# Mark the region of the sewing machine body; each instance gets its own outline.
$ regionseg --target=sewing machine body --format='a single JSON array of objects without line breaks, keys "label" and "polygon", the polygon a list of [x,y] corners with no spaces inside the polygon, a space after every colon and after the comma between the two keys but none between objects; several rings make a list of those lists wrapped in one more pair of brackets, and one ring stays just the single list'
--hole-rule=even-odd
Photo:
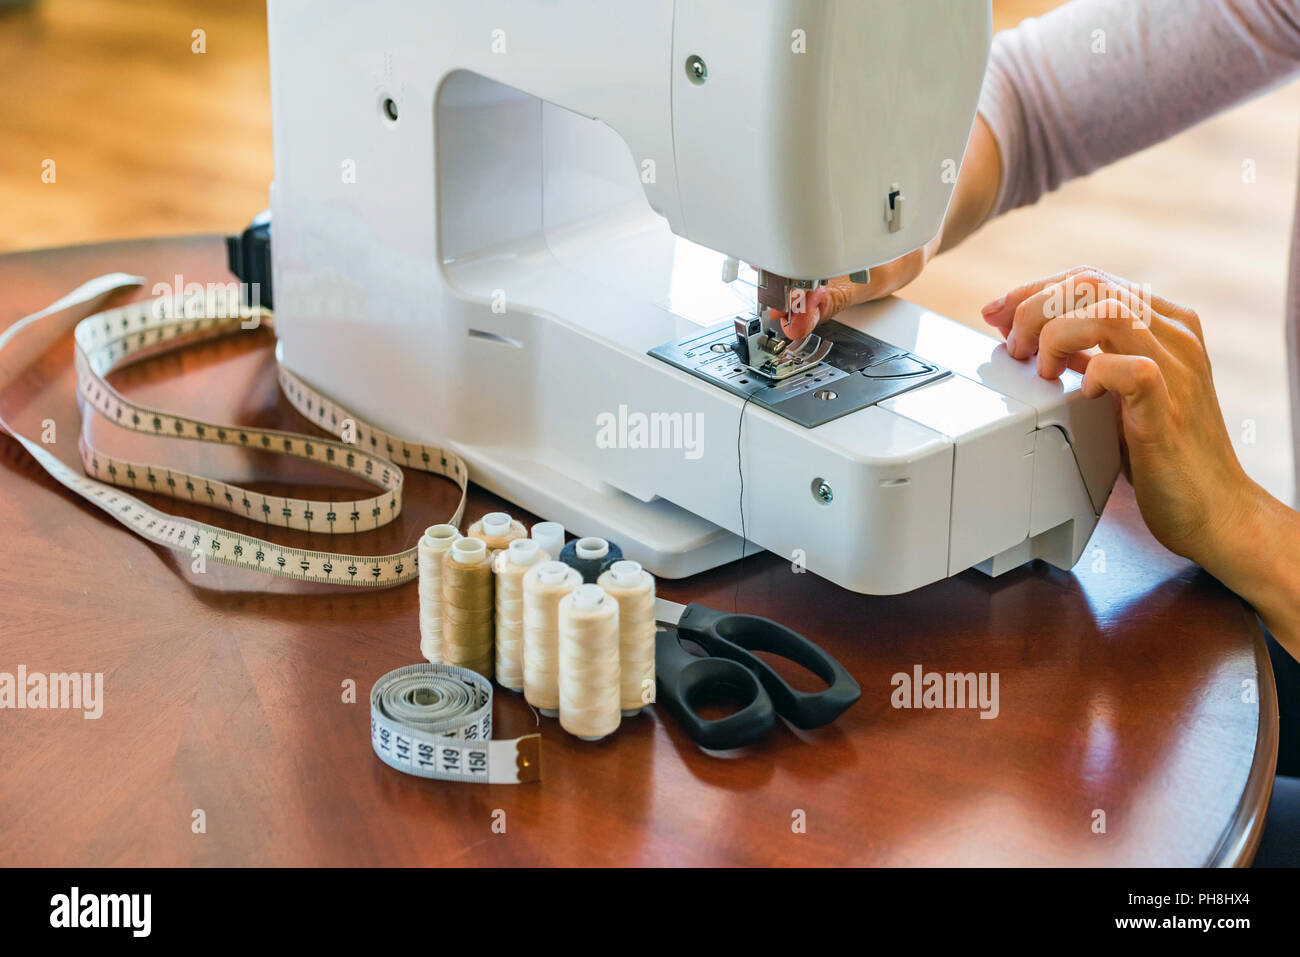
[{"label": "sewing machine body", "polygon": [[[529,0],[372,3],[360,16],[346,3],[271,0],[269,12],[276,177],[272,190],[275,303],[282,361],[327,394],[393,432],[454,447],[470,464],[474,481],[578,534],[607,536],[658,576],[681,577],[736,559],[746,538],[856,592],[898,593],[977,565],[995,574],[1035,556],[1069,568],[1082,552],[1119,467],[1111,404],[1082,399],[1077,375],[1046,383],[989,337],[897,298],[848,310],[837,321],[915,358],[930,371],[869,404],[808,425],[728,387],[667,361],[664,352],[754,312],[753,287],[719,281],[725,253],[789,277],[818,280],[894,259],[933,237],[950,197],[943,160],[959,162],[974,111],[990,33],[987,2],[923,0],[902,4],[856,0],[647,0],[626,4]],[[829,131],[825,149],[784,147],[792,118]],[[692,55],[708,64],[705,82],[696,84],[683,66]],[[835,122],[845,101],[865,117],[860,125]],[[812,52],[783,56],[798,29]],[[809,381],[799,403],[840,402],[812,397],[825,384]],[[900,216],[889,220],[889,194],[907,197]]]}]

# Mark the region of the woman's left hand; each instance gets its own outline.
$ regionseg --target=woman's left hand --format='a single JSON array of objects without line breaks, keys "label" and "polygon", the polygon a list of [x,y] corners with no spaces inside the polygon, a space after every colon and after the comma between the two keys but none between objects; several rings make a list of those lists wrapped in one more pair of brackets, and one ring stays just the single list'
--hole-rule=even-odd
[{"label": "woman's left hand", "polygon": [[1081,267],[1023,285],[982,309],[983,318],[1005,335],[1007,352],[1016,359],[1036,359],[1038,373],[1045,379],[1057,379],[1068,367],[1083,374],[1083,394],[1093,398],[1109,392],[1118,397],[1126,467],[1146,524],[1161,544],[1213,571],[1235,552],[1233,539],[1254,523],[1263,492],[1242,470],[1228,435],[1214,387],[1199,316],[1193,311],[1152,293],[1149,289],[1090,267]]}]

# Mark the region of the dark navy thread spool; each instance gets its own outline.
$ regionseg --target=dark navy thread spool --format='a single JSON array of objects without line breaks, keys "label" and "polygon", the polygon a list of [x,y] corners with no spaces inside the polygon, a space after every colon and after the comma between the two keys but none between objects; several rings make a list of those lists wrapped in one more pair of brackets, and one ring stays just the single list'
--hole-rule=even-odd
[{"label": "dark navy thread spool", "polygon": [[586,537],[568,542],[561,550],[559,560],[575,569],[582,575],[584,583],[596,583],[599,576],[608,566],[623,559],[623,555],[618,545],[598,537]]}]

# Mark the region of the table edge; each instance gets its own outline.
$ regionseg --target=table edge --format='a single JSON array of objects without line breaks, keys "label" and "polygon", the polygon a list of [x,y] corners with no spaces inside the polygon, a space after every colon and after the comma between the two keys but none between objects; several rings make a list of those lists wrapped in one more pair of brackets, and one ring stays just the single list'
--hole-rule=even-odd
[{"label": "table edge", "polygon": [[1277,762],[1280,726],[1276,684],[1263,626],[1253,609],[1243,600],[1241,604],[1243,614],[1253,626],[1258,688],[1259,715],[1254,758],[1238,807],[1206,865],[1216,868],[1250,867],[1258,849],[1271,799]]}]

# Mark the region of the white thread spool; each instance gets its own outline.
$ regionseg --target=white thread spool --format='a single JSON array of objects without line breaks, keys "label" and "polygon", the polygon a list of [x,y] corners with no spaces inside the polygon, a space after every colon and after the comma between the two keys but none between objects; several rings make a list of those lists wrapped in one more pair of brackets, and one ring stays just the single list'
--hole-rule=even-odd
[{"label": "white thread spool", "polygon": [[471,525],[466,533],[467,537],[477,538],[484,541],[490,551],[495,551],[506,548],[511,541],[526,537],[526,530],[522,523],[514,520],[506,512],[489,512]]},{"label": "white thread spool", "polygon": [[576,587],[559,602],[559,698],[560,724],[568,732],[586,741],[599,740],[617,729],[620,719],[619,605],[597,584],[584,584]]},{"label": "white thread spool", "polygon": [[558,611],[560,600],[582,582],[581,575],[574,569],[558,561],[543,561],[535,564],[525,573],[523,581],[524,606],[523,613],[523,674],[525,699],[544,715],[555,718],[559,712],[558,655]]},{"label": "white thread spool", "polygon": [[493,671],[492,645],[494,604],[492,567],[486,544],[479,538],[463,537],[454,541],[442,568],[443,603],[442,614],[442,652],[445,663],[471,669],[490,679]]},{"label": "white thread spool", "polygon": [[418,544],[418,574],[420,645],[422,655],[432,663],[442,663],[442,589],[441,576],[442,564],[446,554],[460,534],[454,525],[441,524],[428,527]]},{"label": "white thread spool", "polygon": [[495,672],[498,683],[511,691],[520,692],[524,689],[523,669],[523,578],[530,567],[548,557],[535,540],[522,538],[511,541],[506,549],[497,553],[493,560],[493,569],[496,577],[495,598]]},{"label": "white thread spool", "polygon": [[565,543],[565,533],[564,526],[557,522],[546,521],[534,524],[531,529],[531,536],[547,554],[550,558],[558,560],[560,552],[563,548]]},{"label": "white thread spool", "polygon": [[624,560],[615,562],[599,576],[598,583],[619,605],[619,632],[622,716],[633,716],[654,700],[655,678],[655,639],[656,629],[654,609],[655,594],[654,579],[637,561]]}]

